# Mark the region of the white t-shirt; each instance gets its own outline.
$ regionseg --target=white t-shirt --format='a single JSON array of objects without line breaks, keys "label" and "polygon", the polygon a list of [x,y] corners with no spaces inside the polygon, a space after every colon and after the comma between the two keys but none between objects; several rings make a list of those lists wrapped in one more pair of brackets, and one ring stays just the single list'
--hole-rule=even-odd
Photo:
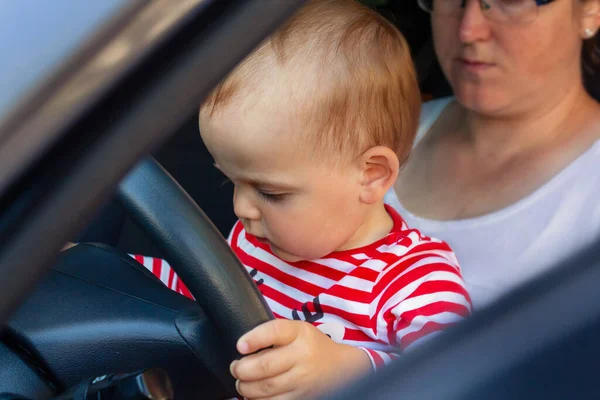
[{"label": "white t-shirt", "polygon": [[[511,205],[495,212],[478,217],[458,220],[444,221],[431,220],[413,215],[402,206],[393,190],[386,194],[385,202],[398,210],[409,226],[413,226],[426,234],[447,241],[457,255],[467,287],[472,297],[474,310],[480,310],[518,286],[552,268],[557,264],[600,239],[600,140],[544,185],[531,194]],[[422,138],[452,99],[447,98],[426,103],[423,108],[417,141]]]}]

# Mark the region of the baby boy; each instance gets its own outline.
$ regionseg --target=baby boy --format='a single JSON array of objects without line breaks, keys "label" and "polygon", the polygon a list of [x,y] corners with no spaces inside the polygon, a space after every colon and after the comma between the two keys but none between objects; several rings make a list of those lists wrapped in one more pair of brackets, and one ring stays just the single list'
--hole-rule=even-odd
[{"label": "baby boy", "polygon": [[312,0],[219,84],[200,109],[199,124],[202,137],[217,166],[234,184],[234,211],[239,219],[228,238],[232,248],[253,277],[277,319],[254,329],[239,340],[238,351],[248,355],[230,366],[240,394],[247,398],[282,397],[303,397],[325,391],[361,373],[383,365],[466,317],[472,310],[455,255],[448,245],[407,226],[399,214],[383,202],[412,146],[419,117],[420,97],[409,49],[401,34],[385,18],[351,0]]}]

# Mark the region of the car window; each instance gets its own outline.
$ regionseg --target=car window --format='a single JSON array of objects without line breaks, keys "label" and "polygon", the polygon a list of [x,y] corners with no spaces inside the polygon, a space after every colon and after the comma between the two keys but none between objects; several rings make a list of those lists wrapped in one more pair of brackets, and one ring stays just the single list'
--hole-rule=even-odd
[{"label": "car window", "polygon": [[22,96],[30,90],[66,59],[74,50],[82,44],[82,40],[98,29],[102,22],[109,20],[110,16],[134,1],[130,0],[112,0],[90,1],[56,0],[49,1],[27,0],[3,0],[0,6],[0,25],[2,32],[0,39],[0,53],[4,60],[11,59],[19,62],[0,62],[0,89],[3,94],[0,98],[0,119],[4,118],[8,112]]}]

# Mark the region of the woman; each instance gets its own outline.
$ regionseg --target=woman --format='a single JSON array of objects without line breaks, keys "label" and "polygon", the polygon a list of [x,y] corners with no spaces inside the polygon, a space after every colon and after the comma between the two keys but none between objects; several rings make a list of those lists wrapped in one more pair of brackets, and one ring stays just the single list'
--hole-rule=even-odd
[{"label": "woman", "polygon": [[413,154],[402,170],[393,191],[388,194],[386,201],[397,208],[410,225],[448,242],[457,254],[476,309],[481,309],[520,284],[545,271],[584,247],[600,239],[600,106],[585,90],[582,77],[582,47],[599,52],[600,0],[419,0],[420,5],[431,13],[435,49],[443,71],[454,91],[455,98],[438,100],[424,105],[419,135]]}]

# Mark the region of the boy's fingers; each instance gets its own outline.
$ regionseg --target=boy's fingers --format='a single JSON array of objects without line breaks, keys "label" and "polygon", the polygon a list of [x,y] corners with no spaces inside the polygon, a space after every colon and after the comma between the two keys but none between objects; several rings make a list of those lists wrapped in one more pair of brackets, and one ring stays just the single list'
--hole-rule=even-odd
[{"label": "boy's fingers", "polygon": [[255,381],[280,375],[290,370],[294,365],[295,359],[287,352],[288,348],[276,348],[262,351],[258,353],[247,356],[238,361],[234,361],[231,366],[231,372],[234,377],[242,381]]},{"label": "boy's fingers", "polygon": [[263,398],[278,398],[278,396],[285,396],[286,393],[293,391],[296,384],[293,377],[289,372],[284,374],[262,380],[254,381],[252,382],[236,381],[236,388],[239,394],[246,398],[256,399]]},{"label": "boy's fingers", "polygon": [[259,350],[275,346],[284,346],[294,341],[302,327],[303,322],[279,319],[275,319],[260,325],[244,335],[237,341],[237,348],[240,353],[244,355],[253,353]]},{"label": "boy's fingers", "polygon": [[63,247],[61,250],[62,251],[68,250],[69,249],[77,245],[76,244],[76,243],[71,242],[67,242]]}]

